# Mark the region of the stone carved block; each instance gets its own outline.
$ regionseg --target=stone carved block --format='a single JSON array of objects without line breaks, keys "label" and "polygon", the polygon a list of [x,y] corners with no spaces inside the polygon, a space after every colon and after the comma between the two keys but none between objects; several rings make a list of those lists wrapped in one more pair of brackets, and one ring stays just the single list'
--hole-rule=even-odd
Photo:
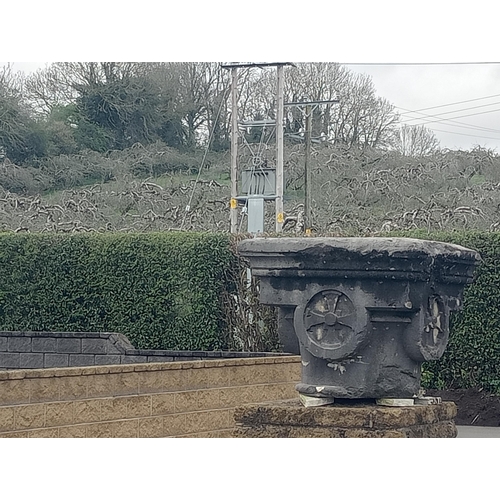
[{"label": "stone carved block", "polygon": [[422,362],[441,358],[448,342],[450,313],[461,308],[464,285],[472,281],[474,269],[480,259],[478,252],[460,246],[437,242],[403,238],[253,238],[239,243],[239,253],[249,261],[253,274],[260,278],[260,299],[262,303],[279,307],[280,313],[280,330],[285,345],[294,347],[291,337],[292,324],[302,360],[302,376],[296,390],[309,397],[351,399],[411,398],[419,392]]}]

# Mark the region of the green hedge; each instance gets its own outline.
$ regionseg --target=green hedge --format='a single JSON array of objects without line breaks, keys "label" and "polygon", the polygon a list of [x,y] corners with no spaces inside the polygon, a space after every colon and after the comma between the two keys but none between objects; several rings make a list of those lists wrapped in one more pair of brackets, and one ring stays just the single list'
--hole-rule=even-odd
[{"label": "green hedge", "polygon": [[225,272],[233,257],[230,248],[228,235],[203,233],[121,234],[117,233],[68,235],[46,234],[11,234],[0,234],[0,329],[4,330],[120,332],[127,335],[135,348],[205,350],[225,348],[224,324],[221,303]]},{"label": "green hedge", "polygon": [[[230,348],[249,350],[275,350],[279,348],[276,333],[275,316],[272,310],[258,304],[256,286],[247,287],[244,263],[235,254],[236,238],[221,233],[169,233],[123,234],[117,233],[72,235],[40,234],[0,234],[0,330],[108,331],[125,333],[136,348],[206,350]],[[480,251],[483,261],[477,270],[475,282],[467,287],[464,296],[464,309],[452,316],[449,346],[441,360],[424,364],[423,385],[429,388],[482,387],[491,392],[500,392],[500,233],[454,232],[428,233],[423,230],[390,234],[456,243]]]}]

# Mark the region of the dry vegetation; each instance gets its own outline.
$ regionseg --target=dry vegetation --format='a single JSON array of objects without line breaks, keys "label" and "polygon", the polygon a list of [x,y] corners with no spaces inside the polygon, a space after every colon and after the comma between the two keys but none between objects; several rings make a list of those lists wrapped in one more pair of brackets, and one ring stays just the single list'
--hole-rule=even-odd
[{"label": "dry vegetation", "polygon": [[[202,154],[183,154],[160,143],[146,147],[140,146],[103,155],[93,152],[78,155],[53,157],[38,168],[17,167],[6,160],[0,167],[0,230],[41,232],[198,230],[207,231],[227,231],[229,227],[229,154],[211,154],[202,166]],[[424,158],[403,157],[397,153],[366,149],[346,149],[317,146],[313,151],[313,223],[315,232],[338,234],[374,234],[388,230],[421,228],[431,230],[468,229],[497,230],[500,225],[500,157],[492,151],[478,148],[468,152],[456,151],[443,151]],[[303,146],[288,147],[285,156],[285,190],[286,232],[301,232],[303,188]],[[269,201],[266,214],[268,227],[272,232],[274,214],[273,203]],[[242,231],[246,229],[246,221],[240,218]]]}]

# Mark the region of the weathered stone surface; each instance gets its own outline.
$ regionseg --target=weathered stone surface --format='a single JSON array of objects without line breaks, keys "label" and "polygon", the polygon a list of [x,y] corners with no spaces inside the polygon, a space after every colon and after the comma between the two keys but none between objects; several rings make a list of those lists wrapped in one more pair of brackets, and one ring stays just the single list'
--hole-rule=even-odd
[{"label": "weathered stone surface", "polygon": [[44,368],[67,367],[69,366],[69,354],[47,353],[44,358]]},{"label": "weathered stone surface", "polygon": [[293,353],[300,352],[302,360],[302,376],[297,388],[300,394],[310,397],[351,399],[414,398],[420,389],[421,365],[424,361],[440,359],[448,342],[450,312],[461,309],[463,287],[472,281],[474,268],[480,259],[478,252],[456,245],[408,238],[254,238],[239,242],[239,253],[249,260],[252,273],[260,278],[260,302],[279,308],[279,332],[282,343]]},{"label": "weathered stone surface", "polygon": [[31,352],[32,346],[31,338],[22,336],[23,337],[10,337],[8,340],[8,348],[9,352]]},{"label": "weathered stone surface", "polygon": [[379,407],[373,404],[363,403],[350,405],[304,408],[297,399],[239,407],[234,410],[234,418],[237,425],[234,437],[281,437],[290,438],[294,437],[363,438],[374,437],[421,438],[456,437],[457,433],[453,419],[456,415],[456,405],[448,402],[426,406],[413,406],[401,408]]},{"label": "weathered stone surface", "polygon": [[56,339],[54,338],[41,337],[41,338],[34,337],[32,340],[32,351],[39,353],[57,353],[57,346]]},{"label": "weathered stone surface", "polygon": [[100,355],[107,354],[107,343],[105,339],[97,338],[82,338],[81,343],[82,341],[82,354],[96,354]]},{"label": "weathered stone surface", "polygon": [[20,366],[19,364],[20,369],[27,368],[44,368],[44,353],[20,353]]},{"label": "weathered stone surface", "polygon": [[[298,271],[306,269],[341,269],[364,270],[358,266],[362,262],[371,264],[370,270],[397,271],[389,268],[386,264],[388,258],[402,270],[417,272],[431,273],[436,260],[453,263],[457,259],[474,263],[479,257],[478,253],[470,249],[455,244],[408,238],[341,238],[319,237],[315,238],[258,238],[243,240],[238,246],[239,252],[248,258],[255,259],[255,269],[294,269]],[[472,277],[470,273],[460,273],[461,269],[454,269],[451,273]],[[295,263],[282,257],[293,256]],[[265,265],[259,266],[260,261]]]},{"label": "weathered stone surface", "polygon": [[76,354],[81,353],[81,339],[75,338],[57,338],[57,352],[60,353]]}]

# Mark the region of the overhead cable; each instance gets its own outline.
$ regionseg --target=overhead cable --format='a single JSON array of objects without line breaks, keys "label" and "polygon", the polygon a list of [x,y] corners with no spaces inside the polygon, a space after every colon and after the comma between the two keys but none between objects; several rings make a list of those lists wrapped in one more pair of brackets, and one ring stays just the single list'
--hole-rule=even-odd
[{"label": "overhead cable", "polygon": [[[444,107],[455,105],[462,104],[475,101],[487,99],[500,96],[500,94],[494,94],[496,95],[486,96],[484,97],[455,102],[441,105],[418,109],[413,111],[407,110],[411,113],[414,113]],[[405,109],[403,108],[399,108],[398,106],[394,106],[400,109]],[[406,113],[401,113],[401,115],[404,115],[408,113]]]},{"label": "overhead cable", "polygon": [[[445,119],[443,124],[456,127],[465,128],[482,131],[497,133],[500,133],[500,130],[486,127],[476,126],[478,125],[467,124],[463,122],[459,122],[452,119]],[[422,117],[411,119],[413,120],[437,117],[440,115],[428,115],[423,113],[413,112],[422,115]],[[423,122],[419,124],[409,125],[412,126],[416,126],[423,125],[428,122]],[[409,124],[403,120],[400,123]],[[397,108],[400,109],[406,109],[404,108]]]},{"label": "overhead cable", "polygon": [[[464,111],[482,108],[486,107],[500,104],[500,102],[495,102],[493,103],[476,106],[458,109],[459,110],[448,111],[440,113],[438,113],[434,115],[427,115],[434,118],[437,118],[444,115],[462,112]],[[419,120],[421,118],[411,118],[407,117],[409,118],[405,118],[405,123],[407,123],[411,121]],[[466,115],[469,116],[473,116],[471,115]],[[454,117],[457,118],[459,117]]]}]

